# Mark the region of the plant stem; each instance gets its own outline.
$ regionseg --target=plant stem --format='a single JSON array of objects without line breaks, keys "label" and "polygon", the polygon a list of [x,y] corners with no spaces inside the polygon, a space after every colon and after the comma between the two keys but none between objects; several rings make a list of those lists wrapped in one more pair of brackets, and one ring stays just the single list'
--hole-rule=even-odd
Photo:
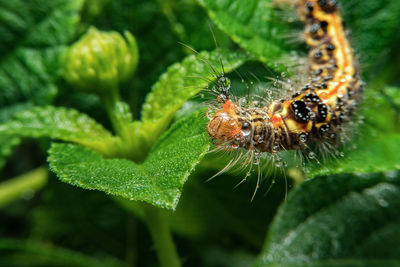
[{"label": "plant stem", "polygon": [[115,114],[115,106],[118,101],[120,101],[120,97],[119,93],[118,88],[110,88],[110,90],[108,90],[100,95],[100,97],[104,105],[109,118],[111,122],[113,128],[115,132],[119,135],[120,135],[122,129],[120,123]]},{"label": "plant stem", "polygon": [[33,192],[43,187],[47,183],[48,173],[47,168],[41,167],[21,175],[5,181],[0,184],[0,208],[18,199],[20,199],[23,194]]},{"label": "plant stem", "polygon": [[126,254],[126,262],[129,266],[133,267],[136,266],[137,258],[137,236],[136,234],[137,230],[137,226],[136,219],[132,214],[128,213],[127,214],[127,223],[126,228],[127,226],[126,237],[126,249],[127,247]]},{"label": "plant stem", "polygon": [[170,231],[168,223],[164,215],[159,208],[154,207],[143,203],[143,208],[146,222],[154,243],[160,264],[160,266],[165,267],[180,267],[181,265]]}]

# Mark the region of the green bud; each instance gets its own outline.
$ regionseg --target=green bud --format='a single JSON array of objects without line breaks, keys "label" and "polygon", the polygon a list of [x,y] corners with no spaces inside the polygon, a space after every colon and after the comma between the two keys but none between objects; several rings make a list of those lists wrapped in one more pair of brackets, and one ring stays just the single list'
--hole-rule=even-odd
[{"label": "green bud", "polygon": [[63,63],[64,69],[63,74],[66,81],[73,86],[80,89],[88,91],[101,92],[105,90],[116,90],[119,84],[128,80],[133,74],[136,68],[138,61],[138,48],[134,37],[128,32],[124,32],[124,38],[118,32],[103,32],[91,27],[85,35],[78,41],[68,48],[63,57]]}]

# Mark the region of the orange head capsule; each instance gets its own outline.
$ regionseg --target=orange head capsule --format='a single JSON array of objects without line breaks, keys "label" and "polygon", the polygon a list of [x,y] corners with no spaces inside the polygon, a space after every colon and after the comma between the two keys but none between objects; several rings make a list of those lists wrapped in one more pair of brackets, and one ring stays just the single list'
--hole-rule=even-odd
[{"label": "orange head capsule", "polygon": [[221,141],[227,142],[234,141],[236,137],[241,131],[239,122],[238,117],[235,112],[235,105],[228,99],[223,105],[223,109],[216,112],[214,116],[210,121],[208,125],[208,132],[210,136],[214,139]]}]

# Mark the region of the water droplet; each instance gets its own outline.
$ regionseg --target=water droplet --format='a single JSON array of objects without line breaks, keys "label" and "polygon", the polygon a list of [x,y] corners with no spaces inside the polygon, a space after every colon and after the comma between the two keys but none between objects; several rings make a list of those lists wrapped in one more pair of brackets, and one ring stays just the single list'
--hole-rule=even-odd
[{"label": "water droplet", "polygon": [[315,157],[315,153],[313,152],[309,152],[308,156],[310,160],[311,159],[314,159]]},{"label": "water droplet", "polygon": [[240,98],[239,101],[239,105],[242,106],[246,106],[247,104],[247,99],[245,98]]},{"label": "water droplet", "polygon": [[299,135],[299,139],[300,143],[306,143],[307,139],[307,135],[303,133]]},{"label": "water droplet", "polygon": [[244,136],[245,137],[250,135],[251,131],[251,129],[243,129],[241,130],[242,136]]},{"label": "water droplet", "polygon": [[281,72],[281,77],[284,78],[286,77],[286,73],[285,72]]}]

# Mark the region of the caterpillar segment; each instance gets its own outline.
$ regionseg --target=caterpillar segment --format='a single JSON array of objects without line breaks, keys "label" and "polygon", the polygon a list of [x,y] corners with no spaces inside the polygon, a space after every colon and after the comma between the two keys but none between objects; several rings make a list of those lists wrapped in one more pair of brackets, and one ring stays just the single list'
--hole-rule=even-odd
[{"label": "caterpillar segment", "polygon": [[357,106],[362,84],[359,77],[358,62],[344,30],[338,8],[337,0],[298,0],[296,4],[300,19],[305,25],[304,33],[306,43],[310,47],[308,58],[309,77],[307,83],[295,93],[286,98],[268,103],[263,107],[242,107],[229,99],[228,88],[222,86],[220,95],[218,99],[222,104],[222,109],[216,111],[208,125],[208,134],[219,143],[234,147],[240,147],[257,152],[269,152],[273,153],[284,150],[298,150],[314,142],[336,142],[341,126],[347,122]]}]

